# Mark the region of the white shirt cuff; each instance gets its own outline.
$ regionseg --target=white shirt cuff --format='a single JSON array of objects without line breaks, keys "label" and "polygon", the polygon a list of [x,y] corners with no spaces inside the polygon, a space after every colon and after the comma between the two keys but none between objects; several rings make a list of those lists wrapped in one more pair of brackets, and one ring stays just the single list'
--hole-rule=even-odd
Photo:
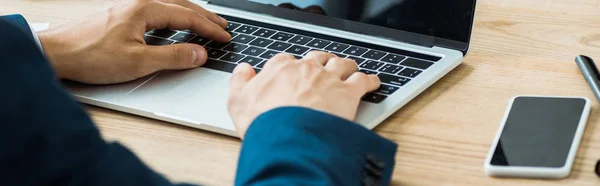
[{"label": "white shirt cuff", "polygon": [[42,47],[41,42],[38,35],[37,34],[31,25],[29,26],[33,36],[34,41],[35,41],[42,53],[44,53],[44,51]]},{"label": "white shirt cuff", "polygon": [[40,38],[35,31],[34,27],[30,24],[29,23],[29,28],[31,31],[31,35],[33,35],[33,42],[34,40],[36,45],[37,44],[40,49],[40,52],[41,50],[43,55],[44,51],[44,48],[42,48],[42,41],[41,43]]}]

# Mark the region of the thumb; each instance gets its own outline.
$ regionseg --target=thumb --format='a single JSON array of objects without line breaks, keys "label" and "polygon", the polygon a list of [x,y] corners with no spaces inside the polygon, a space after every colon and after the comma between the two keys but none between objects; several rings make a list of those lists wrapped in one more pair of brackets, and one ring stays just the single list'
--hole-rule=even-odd
[{"label": "thumb", "polygon": [[147,55],[146,63],[157,71],[160,70],[168,70],[187,69],[197,67],[202,65],[206,62],[207,58],[207,51],[202,47],[198,45],[192,44],[172,44],[174,45],[154,46],[148,46],[143,54]]},{"label": "thumb", "polygon": [[256,74],[255,70],[252,67],[252,66],[247,63],[241,63],[233,70],[233,75],[230,80],[230,92],[239,92],[247,82],[251,80]]}]

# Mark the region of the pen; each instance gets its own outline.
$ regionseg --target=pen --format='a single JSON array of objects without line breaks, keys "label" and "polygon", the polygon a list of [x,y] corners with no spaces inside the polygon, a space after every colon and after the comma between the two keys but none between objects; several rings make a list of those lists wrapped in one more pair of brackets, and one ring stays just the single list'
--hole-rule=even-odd
[{"label": "pen", "polygon": [[600,73],[593,60],[589,57],[582,55],[578,55],[575,60],[582,74],[592,90],[597,100],[600,102]]},{"label": "pen", "polygon": [[595,172],[598,177],[600,177],[600,160],[598,160],[598,162],[596,164],[595,168]]}]

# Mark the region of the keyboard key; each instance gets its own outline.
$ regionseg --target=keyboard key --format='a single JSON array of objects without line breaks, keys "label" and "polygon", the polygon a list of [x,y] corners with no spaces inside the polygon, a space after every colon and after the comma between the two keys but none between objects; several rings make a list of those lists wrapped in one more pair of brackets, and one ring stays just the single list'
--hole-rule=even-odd
[{"label": "keyboard key", "polygon": [[349,47],[349,45],[338,43],[335,43],[331,44],[324,49],[327,50],[335,52],[342,52]]},{"label": "keyboard key", "polygon": [[266,47],[272,43],[274,42],[274,41],[267,39],[261,38],[257,38],[251,42],[250,45],[262,47]]},{"label": "keyboard key", "polygon": [[222,60],[230,62],[235,63],[239,61],[245,57],[244,55],[232,53],[229,53],[220,58],[222,59],[220,60]]},{"label": "keyboard key", "polygon": [[255,47],[251,47],[247,49],[242,52],[244,54],[254,56],[261,56],[259,55],[266,51],[266,49],[264,49]]},{"label": "keyboard key", "polygon": [[221,43],[213,41],[212,41],[205,46],[207,47],[216,49],[220,49],[224,47],[230,43]]},{"label": "keyboard key", "polygon": [[369,51],[362,56],[363,57],[369,59],[377,60],[381,59],[384,55],[387,55],[385,54],[387,53],[378,51],[372,50]]},{"label": "keyboard key", "polygon": [[403,70],[399,73],[397,74],[399,75],[407,77],[413,78],[419,75],[422,71],[408,68],[407,68]]},{"label": "keyboard key", "polygon": [[224,50],[233,52],[237,52],[237,53],[241,52],[247,48],[248,48],[248,46],[243,44],[235,43],[231,43],[224,48],[222,49]]},{"label": "keyboard key", "polygon": [[399,63],[406,58],[406,57],[398,55],[393,54],[389,54],[387,55],[382,59],[381,60],[381,61],[397,64]]},{"label": "keyboard key", "polygon": [[163,29],[159,30],[154,30],[150,35],[159,37],[164,38],[169,38],[177,33],[178,32],[173,30],[167,29]]},{"label": "keyboard key", "polygon": [[402,77],[391,75],[381,73],[377,75],[380,79],[382,83],[386,83],[392,85],[399,86],[403,86],[410,81],[410,79]]},{"label": "keyboard key", "polygon": [[274,42],[274,43],[267,47],[267,48],[279,51],[284,51],[292,45],[292,44],[280,42]]},{"label": "keyboard key", "polygon": [[213,59],[208,59],[204,65],[201,67],[203,67],[216,70],[223,71],[231,73],[236,68],[237,64],[234,64],[226,62]]},{"label": "keyboard key", "polygon": [[236,36],[240,34],[232,32],[227,32],[230,34],[231,38],[235,37]]},{"label": "keyboard key", "polygon": [[147,45],[157,46],[168,45],[172,44],[173,42],[173,41],[165,39],[149,36],[144,36],[144,39]]},{"label": "keyboard key", "polygon": [[395,65],[387,64],[383,66],[379,71],[388,73],[393,74],[395,74],[399,72],[403,69],[403,67]]},{"label": "keyboard key", "polygon": [[262,62],[265,61],[265,60],[258,58],[247,56],[249,57],[246,57],[240,61],[240,63],[243,62],[248,63],[253,66],[256,66]]},{"label": "keyboard key", "polygon": [[295,35],[286,33],[281,32],[278,32],[278,33],[271,37],[271,39],[273,39],[281,41],[287,41]]},{"label": "keyboard key", "polygon": [[361,69],[358,71],[364,73],[368,75],[370,74],[377,75],[378,73],[378,72],[365,69]]},{"label": "keyboard key", "polygon": [[195,35],[187,33],[181,32],[173,36],[172,37],[171,39],[181,42],[186,42],[194,37],[195,37]]},{"label": "keyboard key", "polygon": [[220,50],[215,49],[211,49],[207,51],[208,53],[208,58],[217,59],[221,57],[227,53],[227,52]]},{"label": "keyboard key", "polygon": [[333,52],[331,53],[341,58],[345,58],[348,56],[343,54],[337,53],[333,53]]},{"label": "keyboard key", "polygon": [[261,63],[256,66],[258,68],[262,68],[260,69],[264,68],[264,65],[268,62],[266,61],[265,61]]},{"label": "keyboard key", "polygon": [[236,29],[242,25],[238,23],[228,22],[228,25],[226,29],[228,31],[232,31]]},{"label": "keyboard key", "polygon": [[313,39],[313,38],[308,37],[304,36],[296,36],[289,41],[290,42],[295,44],[304,45],[309,42],[309,41]]},{"label": "keyboard key", "polygon": [[391,86],[382,84],[375,92],[387,95],[391,95],[392,94],[399,89],[399,87]]},{"label": "keyboard key", "polygon": [[301,46],[295,45],[291,47],[284,52],[286,52],[294,54],[301,55],[305,53],[305,52],[309,50],[309,48]]},{"label": "keyboard key", "polygon": [[255,39],[257,37],[241,34],[237,36],[232,39],[233,42],[238,42],[240,43],[247,44],[251,41]]},{"label": "keyboard key", "polygon": [[354,60],[354,62],[355,60],[357,64],[360,64],[364,62],[365,60],[365,59],[353,56],[349,56],[346,58]]},{"label": "keyboard key", "polygon": [[332,43],[332,42],[319,39],[313,39],[312,41],[307,44],[307,46],[315,48],[322,49],[324,48],[331,43]]},{"label": "keyboard key", "polygon": [[413,58],[409,58],[405,60],[400,64],[403,65],[420,69],[426,69],[430,67],[430,66],[434,64],[434,63],[418,59]]},{"label": "keyboard key", "polygon": [[360,67],[361,68],[363,68],[371,70],[376,70],[383,66],[385,64],[381,62],[372,61],[370,60],[366,62],[361,64]]},{"label": "keyboard key", "polygon": [[211,41],[211,40],[201,37],[197,36],[199,37],[196,37],[192,39],[189,41],[188,42],[188,43],[192,43],[200,45],[204,45]]},{"label": "keyboard key", "polygon": [[265,29],[261,29],[256,32],[252,34],[255,36],[258,36],[267,38],[270,37],[276,33],[276,31]]},{"label": "keyboard key", "polygon": [[257,30],[258,30],[258,27],[255,27],[247,25],[243,25],[241,26],[234,31],[236,32],[248,34],[251,34]]},{"label": "keyboard key", "polygon": [[261,71],[262,70],[258,68],[254,68],[256,74],[260,73]]},{"label": "keyboard key", "polygon": [[342,53],[344,53],[344,54],[360,56],[361,55],[367,51],[367,49],[357,47],[353,46],[351,47],[350,47]]},{"label": "keyboard key", "polygon": [[273,56],[279,53],[281,53],[276,51],[270,50],[267,51],[260,56],[261,58],[268,59],[272,58]]},{"label": "keyboard key", "polygon": [[366,95],[361,99],[364,101],[375,103],[381,103],[386,97],[387,99],[387,96],[373,93],[370,93]]}]

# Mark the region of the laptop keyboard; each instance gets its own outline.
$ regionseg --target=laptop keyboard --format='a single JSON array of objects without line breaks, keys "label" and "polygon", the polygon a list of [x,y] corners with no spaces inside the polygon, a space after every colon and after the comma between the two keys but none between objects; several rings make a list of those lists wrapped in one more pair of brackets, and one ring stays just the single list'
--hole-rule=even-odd
[{"label": "laptop keyboard", "polygon": [[226,17],[230,20],[226,30],[233,36],[230,43],[218,43],[196,35],[189,31],[161,30],[153,30],[147,33],[144,38],[148,45],[167,45],[181,43],[192,43],[205,46],[208,52],[208,60],[203,67],[231,73],[240,62],[246,62],[252,65],[258,73],[263,67],[267,60],[279,53],[289,53],[300,59],[309,52],[315,50],[330,52],[340,57],[352,59],[358,63],[360,72],[377,75],[381,80],[382,84],[379,89],[364,96],[363,101],[375,103],[380,103],[388,97],[397,91],[441,59],[440,57],[432,56],[406,51],[357,42],[344,39],[331,37],[288,28],[235,18]]}]

